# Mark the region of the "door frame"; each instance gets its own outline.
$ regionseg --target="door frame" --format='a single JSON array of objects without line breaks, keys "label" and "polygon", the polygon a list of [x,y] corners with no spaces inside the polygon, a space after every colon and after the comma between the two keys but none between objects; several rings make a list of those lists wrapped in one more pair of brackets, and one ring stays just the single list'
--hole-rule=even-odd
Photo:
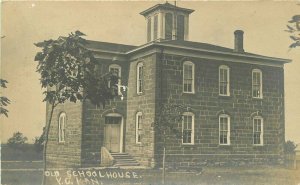
[{"label": "door frame", "polygon": [[[120,134],[119,132],[120,136],[120,142],[119,140],[120,144],[120,148],[119,150],[120,152],[118,153],[123,153],[123,128],[124,128],[123,124],[124,120],[122,115],[118,113],[108,113],[110,114],[106,114],[105,117],[121,117],[120,130]],[[104,140],[106,136],[104,135]],[[104,124],[105,125],[106,125],[105,121]],[[105,132],[104,132],[104,134],[107,134]]]}]

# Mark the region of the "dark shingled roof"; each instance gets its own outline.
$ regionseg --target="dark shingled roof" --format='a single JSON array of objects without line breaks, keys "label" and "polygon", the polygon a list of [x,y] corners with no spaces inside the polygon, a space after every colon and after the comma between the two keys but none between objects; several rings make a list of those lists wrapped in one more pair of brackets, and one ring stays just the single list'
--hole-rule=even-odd
[{"label": "dark shingled roof", "polygon": [[86,46],[88,49],[97,50],[107,51],[112,52],[116,52],[125,53],[133,49],[137,48],[137,46],[121,44],[105,42],[95,41],[87,40],[87,42]]},{"label": "dark shingled roof", "polygon": [[234,50],[232,49],[215,45],[204,43],[196,42],[181,40],[168,40],[166,41],[160,42],[163,43],[169,44],[171,45],[187,47],[191,48],[200,49],[216,51],[228,52],[232,52]]},{"label": "dark shingled roof", "polygon": [[163,46],[185,47],[187,49],[196,49],[205,50],[213,52],[222,52],[230,54],[241,54],[245,56],[254,57],[267,57],[275,59],[279,59],[281,60],[283,59],[261,55],[245,52],[234,52],[234,50],[233,49],[220,46],[206,43],[188,41],[180,40],[166,40],[164,41],[147,43],[143,45],[139,46],[128,45],[122,44],[113,43],[96,41],[87,40],[87,44],[86,47],[91,50],[96,50],[110,52],[114,52],[126,54],[126,53],[131,51],[135,49],[139,50],[139,48],[144,48],[143,46],[147,47],[153,45],[155,46],[157,44]]},{"label": "dark shingled roof", "polygon": [[[237,52],[233,52],[235,51],[233,49],[220,46],[206,43],[196,42],[180,40],[167,40],[169,41],[164,41],[160,43],[170,44],[170,45],[186,47],[195,49],[199,49],[211,51],[224,52],[237,54]],[[266,56],[245,52],[243,52],[239,54],[243,54],[253,56],[259,56],[264,57]]]}]

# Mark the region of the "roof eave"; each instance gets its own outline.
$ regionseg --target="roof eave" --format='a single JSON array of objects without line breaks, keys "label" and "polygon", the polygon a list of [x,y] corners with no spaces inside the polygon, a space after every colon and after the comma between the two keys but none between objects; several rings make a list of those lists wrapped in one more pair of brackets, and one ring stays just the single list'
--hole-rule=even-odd
[{"label": "roof eave", "polygon": [[[145,10],[141,12],[140,11],[140,15],[146,16],[157,9],[161,8],[162,9],[173,9],[170,7],[165,7],[161,4],[158,4]],[[185,8],[177,7],[175,7],[179,10],[185,12],[189,14],[192,14],[190,13],[194,12],[194,10]]]},{"label": "roof eave", "polygon": [[163,43],[153,42],[151,42],[142,46],[126,52],[126,54],[132,54],[138,51],[148,47],[158,45],[156,46],[166,47],[170,47],[180,49],[185,49],[189,50],[205,52],[210,53],[217,54],[221,54],[233,56],[244,57],[255,59],[270,60],[283,63],[289,63],[293,61],[290,59],[277,58],[273,57],[263,56],[255,56],[242,53],[233,53],[218,51],[209,50],[194,48],[189,47],[179,46]]}]

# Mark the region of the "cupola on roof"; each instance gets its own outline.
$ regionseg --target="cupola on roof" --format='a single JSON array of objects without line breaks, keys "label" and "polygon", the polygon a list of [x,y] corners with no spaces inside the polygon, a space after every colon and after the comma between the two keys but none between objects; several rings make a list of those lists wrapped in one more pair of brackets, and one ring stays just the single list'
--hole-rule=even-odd
[{"label": "cupola on roof", "polygon": [[162,40],[188,40],[189,15],[195,10],[180,7],[171,4],[167,2],[163,4],[158,4],[140,13],[140,14],[144,16],[147,22],[147,39],[146,37],[147,42],[156,41],[158,42]]}]

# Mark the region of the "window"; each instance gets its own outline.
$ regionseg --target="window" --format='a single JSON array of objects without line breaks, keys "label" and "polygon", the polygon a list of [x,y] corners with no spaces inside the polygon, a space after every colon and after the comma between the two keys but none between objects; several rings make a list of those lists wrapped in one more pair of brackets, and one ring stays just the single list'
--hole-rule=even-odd
[{"label": "window", "polygon": [[138,112],[136,115],[136,143],[141,143],[142,127],[142,112]]},{"label": "window", "polygon": [[172,40],[172,36],[173,24],[173,15],[170,13],[166,13],[165,18],[165,39],[170,40]]},{"label": "window", "polygon": [[148,18],[147,23],[147,42],[150,42],[151,40],[151,18],[152,17]]},{"label": "window", "polygon": [[256,145],[263,145],[263,119],[260,117],[254,117],[253,120],[253,144]]},{"label": "window", "polygon": [[143,92],[143,87],[144,85],[143,82],[144,84],[143,80],[144,76],[143,69],[143,63],[139,63],[137,66],[137,93],[140,94]]},{"label": "window", "polygon": [[182,144],[194,144],[194,114],[188,112],[183,114],[182,123]]},{"label": "window", "polygon": [[183,92],[186,93],[194,93],[194,64],[192,62],[188,61],[186,61],[185,63],[184,61],[183,68]]},{"label": "window", "polygon": [[152,40],[156,40],[158,36],[158,15],[155,15],[154,18],[154,27],[153,25],[154,29],[154,39]]},{"label": "window", "polygon": [[230,72],[228,67],[223,65],[219,67],[219,95],[225,96],[229,96],[230,94],[229,86],[230,86],[229,82],[229,78]]},{"label": "window", "polygon": [[66,115],[65,113],[61,113],[59,117],[58,130],[58,141],[61,142],[65,142],[65,138],[66,134],[65,133],[66,119]]},{"label": "window", "polygon": [[254,69],[252,72],[252,96],[255,98],[262,98],[262,74],[261,70],[257,69]]},{"label": "window", "polygon": [[222,145],[230,145],[230,117],[228,115],[224,114],[223,114],[219,116],[219,144]]},{"label": "window", "polygon": [[118,116],[112,116],[108,115],[110,116],[105,116],[105,124],[120,124],[122,120],[122,117]]},{"label": "window", "polygon": [[[115,84],[119,87],[115,90],[118,91],[114,93],[120,95],[121,95],[121,68],[120,66],[116,64],[113,64],[109,66],[109,71],[113,73],[114,74],[119,77],[118,82],[118,84]],[[109,86],[110,88],[110,83]]]},{"label": "window", "polygon": [[182,15],[178,15],[177,18],[177,38],[175,39],[180,40],[184,40],[184,16]]}]

